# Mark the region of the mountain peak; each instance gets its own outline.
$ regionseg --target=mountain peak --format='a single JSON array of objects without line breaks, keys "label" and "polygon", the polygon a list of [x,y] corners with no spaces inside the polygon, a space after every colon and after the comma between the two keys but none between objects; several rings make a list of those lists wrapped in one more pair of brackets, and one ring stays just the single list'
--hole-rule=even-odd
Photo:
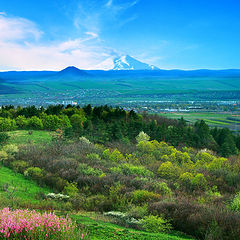
[{"label": "mountain peak", "polygon": [[60,71],[59,74],[64,75],[89,75],[84,71],[79,69],[73,66],[70,66]]},{"label": "mountain peak", "polygon": [[123,55],[118,57],[117,57],[113,59],[113,66],[112,70],[157,70],[158,68],[152,65],[147,64],[140,61],[128,55]]}]

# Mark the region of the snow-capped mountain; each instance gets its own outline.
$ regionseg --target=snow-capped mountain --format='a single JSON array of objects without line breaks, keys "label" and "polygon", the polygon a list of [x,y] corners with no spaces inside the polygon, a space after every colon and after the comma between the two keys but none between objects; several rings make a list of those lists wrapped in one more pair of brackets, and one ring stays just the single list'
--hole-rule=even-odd
[{"label": "snow-capped mountain", "polygon": [[122,55],[124,56],[111,57],[105,60],[105,61],[98,65],[97,69],[112,70],[157,70],[158,68],[152,65],[147,64],[137,60],[134,58],[128,55]]}]

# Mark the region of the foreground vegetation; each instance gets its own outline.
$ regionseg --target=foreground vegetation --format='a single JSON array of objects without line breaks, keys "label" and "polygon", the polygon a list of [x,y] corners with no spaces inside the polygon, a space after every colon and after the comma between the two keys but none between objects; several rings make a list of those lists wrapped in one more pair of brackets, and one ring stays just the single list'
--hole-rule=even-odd
[{"label": "foreground vegetation", "polygon": [[[0,158],[4,166],[2,170],[6,172],[10,169],[21,174],[30,181],[34,181],[45,188],[37,197],[41,201],[29,204],[28,208],[43,210],[57,210],[63,213],[67,211],[72,213],[74,219],[78,222],[80,229],[84,226],[88,229],[90,239],[128,239],[127,234],[133,239],[182,239],[179,234],[172,235],[173,231],[182,232],[197,239],[212,240],[238,239],[240,234],[240,179],[239,136],[235,135],[226,129],[210,129],[204,120],[188,126],[184,120],[169,120],[155,116],[140,115],[117,108],[101,107],[69,108],[63,109],[60,105],[46,109],[27,108],[9,109],[3,109],[2,114],[12,114],[12,118],[3,118],[2,122],[8,122],[20,128],[19,119],[23,120],[22,128],[26,128],[30,136],[37,136],[31,124],[38,122],[43,129],[52,130],[58,127],[50,143],[47,134],[46,143],[25,140],[24,144],[13,144],[7,133],[1,133],[2,139]],[[111,223],[98,222],[92,223],[97,219],[84,215],[74,215],[80,211],[100,213],[101,219]],[[13,200],[10,207],[26,207],[25,203],[20,201],[19,206]],[[16,117],[19,111],[23,114],[39,114],[35,116],[20,115]],[[6,201],[2,201],[1,207],[5,207]],[[131,227],[137,231],[125,229]],[[117,236],[116,230],[121,229]],[[111,225],[113,223],[122,227]]]},{"label": "foreground vegetation", "polygon": [[[101,214],[82,212],[75,214],[69,211],[67,204],[63,201],[58,199],[54,200],[46,199],[42,199],[43,193],[47,196],[51,189],[38,186],[35,181],[25,177],[21,174],[16,173],[5,167],[0,167],[0,187],[0,208],[5,208],[0,213],[0,239],[12,239],[14,235],[7,235],[16,232],[13,239],[21,239],[25,236],[28,239],[104,239],[137,239],[141,240],[146,238],[155,240],[156,239],[178,240],[191,239],[178,234],[165,234],[161,233],[157,234],[140,231],[122,227],[118,225],[111,223],[112,219],[106,217]],[[65,234],[60,231],[53,233],[54,225],[65,218],[59,218],[53,213],[45,215],[38,212],[33,212],[20,210],[16,211],[9,211],[8,207],[14,209],[29,208],[39,210],[44,213],[45,210],[57,211],[61,216],[64,210],[64,216],[68,211],[71,215],[72,223],[72,229]],[[20,223],[22,218],[29,219],[28,224]],[[30,219],[37,218],[42,225],[33,225],[37,222]],[[52,228],[44,228],[44,223],[51,223]],[[65,226],[59,224],[60,228],[57,230],[60,230]],[[9,228],[5,228],[4,225],[9,225]],[[29,226],[32,231],[27,231]],[[11,225],[8,224],[11,219]],[[64,220],[62,223],[65,224]]]}]

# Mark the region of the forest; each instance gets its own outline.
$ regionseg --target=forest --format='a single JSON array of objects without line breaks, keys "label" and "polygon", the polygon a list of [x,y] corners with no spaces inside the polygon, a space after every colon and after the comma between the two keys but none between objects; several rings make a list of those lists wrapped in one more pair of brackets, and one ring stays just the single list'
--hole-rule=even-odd
[{"label": "forest", "polygon": [[[106,105],[95,107],[88,105],[81,107],[54,105],[46,108],[2,106],[0,113],[0,158],[3,167],[9,168],[35,182],[40,186],[50,188],[52,193],[47,194],[43,193],[39,194],[40,202],[34,203],[19,201],[17,207],[32,209],[49,210],[55,209],[73,212],[83,211],[99,213],[121,226],[138,230],[155,233],[174,233],[187,239],[220,240],[228,239],[232,240],[239,239],[240,233],[240,135],[233,133],[228,128],[211,128],[202,120],[189,125],[183,118],[177,120],[169,119],[162,116],[143,113],[141,114],[119,108],[114,108]],[[9,143],[10,137],[9,132],[17,130],[27,130],[29,135],[38,130],[51,131],[52,139],[50,143],[36,144],[30,142],[18,145]],[[4,206],[4,199],[0,199],[0,203]]]}]

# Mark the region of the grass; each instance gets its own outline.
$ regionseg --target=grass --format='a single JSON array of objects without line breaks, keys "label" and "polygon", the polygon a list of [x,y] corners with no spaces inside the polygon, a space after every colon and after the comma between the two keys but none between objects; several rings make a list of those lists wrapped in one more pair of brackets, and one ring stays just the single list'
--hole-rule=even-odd
[{"label": "grass", "polygon": [[17,199],[19,199],[23,201],[28,201],[32,203],[39,203],[38,197],[39,193],[45,193],[45,194],[50,192],[52,191],[48,188],[44,187],[40,187],[38,184],[33,181],[24,177],[22,174],[16,173],[10,169],[2,166],[0,164],[0,197],[16,200]]},{"label": "grass", "polygon": [[71,218],[74,220],[79,224],[84,226],[88,232],[88,236],[89,236],[91,240],[134,240],[182,240],[193,239],[188,237],[187,237],[177,234],[171,233],[173,234],[161,233],[151,233],[140,231],[135,230],[130,228],[126,228],[107,222],[105,222],[101,220],[97,220],[91,217],[87,216],[85,216],[81,214],[82,215],[71,215]]},{"label": "grass", "polygon": [[34,130],[30,136],[29,131],[25,130],[16,130],[18,131],[14,131],[8,132],[9,137],[10,135],[9,143],[14,144],[22,144],[35,143],[37,144],[42,143],[47,143],[51,142],[52,136],[51,137],[51,132],[47,131]]}]

